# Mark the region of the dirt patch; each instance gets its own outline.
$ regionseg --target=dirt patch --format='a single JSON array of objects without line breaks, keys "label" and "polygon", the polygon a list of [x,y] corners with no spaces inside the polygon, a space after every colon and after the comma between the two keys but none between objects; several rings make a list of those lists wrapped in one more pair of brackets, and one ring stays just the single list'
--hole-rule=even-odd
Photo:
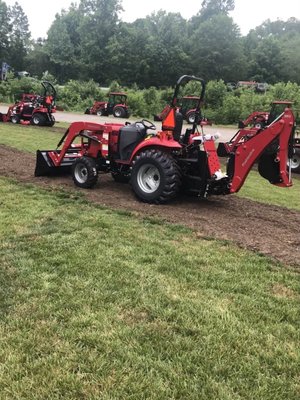
[{"label": "dirt patch", "polygon": [[[142,216],[154,217],[173,223],[181,224],[195,229],[199,237],[209,236],[213,238],[232,241],[244,248],[251,249],[287,264],[300,267],[299,257],[300,245],[300,212],[272,205],[268,205],[245,199],[240,198],[235,195],[212,197],[207,200],[203,200],[182,196],[170,204],[157,206],[142,203],[136,199],[129,185],[116,183],[109,174],[101,175],[97,186],[92,190],[82,190],[88,200],[111,208],[128,210]],[[57,177],[34,177],[35,156],[6,146],[0,145],[0,175],[13,178],[26,183],[32,183],[44,187],[62,187],[66,190],[70,189],[74,190],[73,180],[69,176]]]},{"label": "dirt patch", "polygon": [[272,288],[272,292],[275,297],[280,298],[293,298],[297,297],[297,294],[291,289],[283,285],[279,284],[275,284]]}]

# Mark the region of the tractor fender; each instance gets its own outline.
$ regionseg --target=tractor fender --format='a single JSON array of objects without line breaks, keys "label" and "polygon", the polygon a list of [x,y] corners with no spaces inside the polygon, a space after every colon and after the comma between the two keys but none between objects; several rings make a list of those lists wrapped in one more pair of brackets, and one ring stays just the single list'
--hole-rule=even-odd
[{"label": "tractor fender", "polygon": [[182,147],[178,142],[173,139],[165,140],[155,136],[156,137],[151,137],[147,138],[137,145],[132,154],[130,160],[130,164],[136,155],[138,153],[142,150],[150,148],[159,148],[159,149],[168,151],[173,150],[178,150],[182,148]]}]

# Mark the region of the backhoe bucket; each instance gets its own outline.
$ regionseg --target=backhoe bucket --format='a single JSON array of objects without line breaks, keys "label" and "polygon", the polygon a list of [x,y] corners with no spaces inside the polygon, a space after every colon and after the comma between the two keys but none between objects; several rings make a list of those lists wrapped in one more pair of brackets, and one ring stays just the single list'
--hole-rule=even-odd
[{"label": "backhoe bucket", "polygon": [[[35,175],[36,177],[41,176],[48,176],[59,175],[70,171],[70,168],[73,163],[71,160],[67,163],[63,163],[59,166],[55,166],[48,153],[51,151],[47,150],[37,150],[36,156],[36,162]],[[61,152],[58,149],[57,153]]]}]

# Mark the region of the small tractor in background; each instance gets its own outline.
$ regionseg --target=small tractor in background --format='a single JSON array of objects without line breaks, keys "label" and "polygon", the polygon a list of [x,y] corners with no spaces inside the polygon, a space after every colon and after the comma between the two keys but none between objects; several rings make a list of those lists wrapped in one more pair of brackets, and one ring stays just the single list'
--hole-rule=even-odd
[{"label": "small tractor in background", "polygon": [[41,84],[44,90],[42,95],[32,94],[22,94],[21,99],[15,102],[15,104],[10,106],[6,114],[0,114],[0,121],[5,122],[11,122],[15,124],[21,123],[25,125],[30,124],[40,126],[52,126],[56,123],[53,114],[56,110],[55,102],[56,98],[56,91],[53,85],[47,81],[42,81]]},{"label": "small tractor in background", "polygon": [[128,118],[130,113],[129,114],[129,109],[127,103],[127,94],[120,92],[110,92],[108,101],[95,101],[92,107],[86,109],[85,114],[91,114],[101,116],[108,116],[112,114],[114,117],[121,118]]},{"label": "small tractor in background", "polygon": [[[178,112],[180,112],[185,120],[186,120],[188,124],[193,124],[195,120],[195,116],[197,104],[199,101],[199,97],[195,96],[184,96],[176,100]],[[163,120],[165,116],[168,111],[168,104],[162,111],[161,113],[153,116],[154,117],[154,121],[163,121]],[[200,121],[200,125],[212,125],[212,122],[207,119],[208,118],[202,117],[201,117]]]},{"label": "small tractor in background", "polygon": [[[238,127],[243,128],[250,126],[254,127],[258,129],[263,129],[278,115],[283,112],[285,108],[291,108],[293,103],[289,101],[275,101],[271,103],[271,108],[270,112],[264,112],[256,111],[252,113],[244,120],[239,122]],[[293,152],[292,156],[288,161],[288,167],[290,164],[292,172],[296,173],[300,173],[300,134],[297,135],[297,131],[296,129],[293,141]]]},{"label": "small tractor in background", "polygon": [[[224,195],[238,192],[242,186],[254,163],[258,161],[258,172],[272,184],[282,187],[292,186],[291,169],[287,169],[288,159],[292,157],[295,126],[295,119],[291,108],[287,108],[263,129],[253,127],[240,129],[228,143],[219,143],[217,150],[215,143],[218,135],[209,135],[198,129],[201,117],[200,106],[204,101],[205,83],[203,79],[193,76],[183,75],[177,82],[172,100],[162,122],[162,129],[157,131],[152,122],[146,120],[122,124],[82,122],[72,123],[59,142],[56,150],[37,150],[35,176],[50,175],[62,169],[70,169],[75,184],[81,188],[91,188],[96,185],[99,173],[110,173],[117,182],[129,182],[137,198],[144,202],[158,204],[165,203],[173,199],[182,191],[203,198],[212,195]],[[177,98],[180,86],[192,80],[201,82],[201,92],[195,111],[195,120],[191,128],[182,133],[183,117],[177,106]],[[227,172],[222,172],[219,157],[227,157]]]}]

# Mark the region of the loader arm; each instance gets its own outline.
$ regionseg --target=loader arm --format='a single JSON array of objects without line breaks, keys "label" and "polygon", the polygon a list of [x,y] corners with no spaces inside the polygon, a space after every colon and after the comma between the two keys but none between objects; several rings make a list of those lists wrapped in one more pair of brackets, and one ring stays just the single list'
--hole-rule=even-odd
[{"label": "loader arm", "polygon": [[[67,169],[74,163],[76,159],[86,155],[96,158],[100,151],[103,157],[107,157],[108,151],[109,125],[87,122],[73,122],[70,126],[59,142],[57,146],[56,150],[37,150],[37,156],[35,172],[35,176],[43,176],[51,174],[60,169]],[[81,144],[73,143],[78,136],[81,138]],[[89,139],[86,144],[83,140],[84,138]],[[61,149],[58,148],[62,145]]]},{"label": "loader arm", "polygon": [[284,112],[274,121],[264,129],[243,129],[238,132],[233,141],[228,143],[229,160],[227,172],[231,180],[230,189],[230,193],[234,193],[239,191],[255,162],[258,161],[258,170],[261,175],[275,185],[285,187],[292,186],[291,176],[287,169],[287,164],[291,141],[295,128],[295,119],[291,109],[287,107]]},{"label": "loader arm", "polygon": [[102,126],[96,123],[86,122],[73,122],[62,138],[56,147],[60,147],[63,143],[63,146],[60,152],[55,151],[51,152],[51,157],[55,165],[55,166],[59,166],[61,162],[70,148],[76,137],[80,136],[88,138],[95,141],[99,143],[99,140],[90,135],[83,132],[88,131],[99,132]]}]

